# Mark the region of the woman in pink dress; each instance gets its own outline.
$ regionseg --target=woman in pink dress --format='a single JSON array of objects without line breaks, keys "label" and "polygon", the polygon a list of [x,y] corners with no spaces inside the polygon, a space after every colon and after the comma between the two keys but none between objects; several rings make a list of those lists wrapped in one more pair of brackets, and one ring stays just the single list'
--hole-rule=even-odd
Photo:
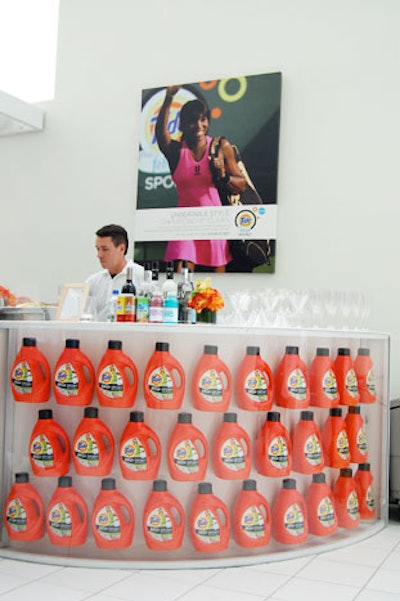
[{"label": "woman in pink dress", "polygon": [[[181,86],[169,86],[157,120],[155,132],[159,148],[168,161],[172,177],[177,189],[179,207],[221,206],[220,197],[214,183],[209,161],[209,153],[212,137],[207,135],[210,122],[210,113],[208,107],[199,99],[190,101],[183,105],[180,114],[180,127],[182,135],[179,141],[172,138],[168,130],[169,111],[174,96]],[[183,260],[188,261],[192,269],[196,265],[209,267],[218,272],[225,272],[225,266],[232,260],[227,240],[180,240],[168,242],[164,259],[178,261],[178,271]],[[213,160],[214,168],[232,192],[243,190],[246,182],[238,167],[232,145],[223,137],[219,156]]]}]

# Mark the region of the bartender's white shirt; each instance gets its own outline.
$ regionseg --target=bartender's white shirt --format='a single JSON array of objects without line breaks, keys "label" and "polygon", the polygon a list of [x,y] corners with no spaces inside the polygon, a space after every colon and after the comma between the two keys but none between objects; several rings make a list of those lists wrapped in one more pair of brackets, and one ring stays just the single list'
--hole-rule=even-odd
[{"label": "bartender's white shirt", "polygon": [[105,269],[90,276],[86,281],[90,285],[89,293],[95,300],[95,305],[97,313],[97,321],[106,321],[108,304],[111,298],[113,290],[120,291],[126,280],[126,272],[128,266],[132,267],[132,279],[137,291],[138,291],[142,284],[144,276],[144,270],[142,266],[131,260],[129,260],[122,271],[112,278],[109,271]]}]

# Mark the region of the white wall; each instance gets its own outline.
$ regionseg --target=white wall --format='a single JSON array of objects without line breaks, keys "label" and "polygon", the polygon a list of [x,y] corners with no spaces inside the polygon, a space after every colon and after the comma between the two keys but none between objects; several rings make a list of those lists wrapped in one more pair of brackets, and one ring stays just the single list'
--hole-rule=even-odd
[{"label": "white wall", "polygon": [[283,76],[278,201],[279,209],[277,271],[273,276],[222,276],[224,289],[240,286],[257,287],[361,289],[371,301],[370,328],[391,333],[392,371],[392,396],[400,395],[400,319],[397,262],[400,257],[398,142],[400,138],[399,24],[400,4],[397,0],[202,0],[154,0],[140,3],[129,0],[61,0],[56,100],[45,105],[46,125],[43,133],[0,138],[1,257],[0,284],[45,301],[54,300],[60,283],[81,280],[99,267],[94,253],[94,231],[107,222],[120,222],[133,232],[138,146],[138,121],[141,89],[170,83],[281,71]]}]

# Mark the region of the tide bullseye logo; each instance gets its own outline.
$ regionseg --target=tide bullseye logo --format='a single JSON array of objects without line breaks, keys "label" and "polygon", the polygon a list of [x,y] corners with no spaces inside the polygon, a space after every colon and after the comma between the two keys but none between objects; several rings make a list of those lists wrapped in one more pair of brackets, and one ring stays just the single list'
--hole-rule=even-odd
[{"label": "tide bullseye logo", "polygon": [[256,215],[254,211],[249,209],[244,209],[239,211],[236,215],[235,220],[235,225],[238,229],[241,234],[245,234],[249,232],[253,229],[256,224],[257,219]]}]

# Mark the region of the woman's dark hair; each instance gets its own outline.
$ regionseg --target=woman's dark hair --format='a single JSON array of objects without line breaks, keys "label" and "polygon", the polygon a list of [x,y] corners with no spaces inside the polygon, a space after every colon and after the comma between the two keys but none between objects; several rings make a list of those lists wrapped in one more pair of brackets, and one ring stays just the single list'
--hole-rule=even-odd
[{"label": "woman's dark hair", "polygon": [[199,99],[195,99],[187,102],[182,107],[180,113],[180,128],[182,131],[182,126],[192,122],[197,119],[201,116],[203,116],[210,120],[210,110],[205,102]]},{"label": "woman's dark hair", "polygon": [[125,244],[125,254],[127,253],[128,247],[128,235],[126,230],[122,226],[111,224],[102,227],[96,231],[96,236],[101,237],[110,237],[113,243],[116,247],[121,244]]}]

